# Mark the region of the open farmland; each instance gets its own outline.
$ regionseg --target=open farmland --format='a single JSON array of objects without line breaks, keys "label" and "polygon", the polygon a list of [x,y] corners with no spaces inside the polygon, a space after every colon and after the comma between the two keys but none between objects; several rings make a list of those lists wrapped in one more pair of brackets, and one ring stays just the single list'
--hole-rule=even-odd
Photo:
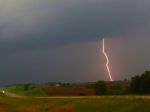
[{"label": "open farmland", "polygon": [[95,95],[95,93],[94,89],[85,87],[45,87],[44,89],[43,87],[44,93],[45,91],[47,95],[52,96],[88,96]]},{"label": "open farmland", "polygon": [[0,98],[0,112],[150,112],[150,96],[86,96],[68,97],[31,97],[13,98],[7,97],[3,95],[1,95]]}]

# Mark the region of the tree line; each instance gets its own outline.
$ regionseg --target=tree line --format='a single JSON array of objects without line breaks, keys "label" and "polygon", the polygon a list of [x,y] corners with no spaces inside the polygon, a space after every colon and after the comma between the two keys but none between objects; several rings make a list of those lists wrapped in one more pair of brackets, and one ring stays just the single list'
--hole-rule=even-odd
[{"label": "tree line", "polygon": [[[145,71],[143,74],[132,77],[131,80],[130,80],[126,83],[128,83],[128,86],[122,86],[122,83],[124,82],[117,83],[113,82],[110,84],[107,83],[109,82],[102,81],[98,81],[93,84],[92,88],[96,89],[95,90],[95,93],[98,95],[113,94],[150,94],[150,71]],[[111,87],[108,86],[111,85]]]}]

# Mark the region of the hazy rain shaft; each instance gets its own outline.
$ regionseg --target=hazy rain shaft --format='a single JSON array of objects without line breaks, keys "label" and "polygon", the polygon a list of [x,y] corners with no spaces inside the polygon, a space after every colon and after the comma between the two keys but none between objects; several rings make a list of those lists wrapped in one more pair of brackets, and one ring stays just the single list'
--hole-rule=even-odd
[{"label": "hazy rain shaft", "polygon": [[149,61],[150,54],[147,49],[149,49],[150,33],[149,31],[150,27],[150,1],[146,0],[69,0],[5,0],[0,0],[0,56],[0,82],[3,84],[25,82],[40,82],[53,81],[72,82],[104,80],[109,80],[106,76],[105,60],[101,50],[102,38],[104,38],[107,42],[107,47],[106,49],[110,59],[111,70],[112,70],[114,80],[127,79],[150,68],[150,59]]}]

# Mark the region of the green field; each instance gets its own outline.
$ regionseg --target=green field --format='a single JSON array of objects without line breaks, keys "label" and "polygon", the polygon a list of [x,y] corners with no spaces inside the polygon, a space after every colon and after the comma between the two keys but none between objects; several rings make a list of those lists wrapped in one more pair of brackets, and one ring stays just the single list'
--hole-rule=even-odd
[{"label": "green field", "polygon": [[21,85],[22,84],[18,85],[13,85],[6,87],[4,87],[1,89],[9,92],[14,93],[18,95],[25,96],[47,96],[46,93],[42,90],[40,86],[33,84],[29,85],[26,89],[26,91],[23,84]]},{"label": "green field", "polygon": [[82,97],[44,97],[31,97],[15,98],[11,98],[1,95],[0,98],[0,112],[150,112],[150,97],[148,96],[96,96],[86,97],[88,96]]}]

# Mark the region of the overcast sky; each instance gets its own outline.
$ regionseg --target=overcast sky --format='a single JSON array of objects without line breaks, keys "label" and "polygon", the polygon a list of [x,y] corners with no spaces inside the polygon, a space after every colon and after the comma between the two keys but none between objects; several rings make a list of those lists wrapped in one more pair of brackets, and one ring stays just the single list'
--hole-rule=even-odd
[{"label": "overcast sky", "polygon": [[105,59],[101,52],[102,52],[102,38],[105,38],[106,46],[106,50],[110,59],[110,65],[113,79],[116,80],[126,79],[150,69],[150,43],[149,45],[150,39],[150,0],[0,0],[0,83],[4,84],[34,82],[53,82],[57,81],[66,82],[80,82],[102,80],[109,80],[105,66]]}]

